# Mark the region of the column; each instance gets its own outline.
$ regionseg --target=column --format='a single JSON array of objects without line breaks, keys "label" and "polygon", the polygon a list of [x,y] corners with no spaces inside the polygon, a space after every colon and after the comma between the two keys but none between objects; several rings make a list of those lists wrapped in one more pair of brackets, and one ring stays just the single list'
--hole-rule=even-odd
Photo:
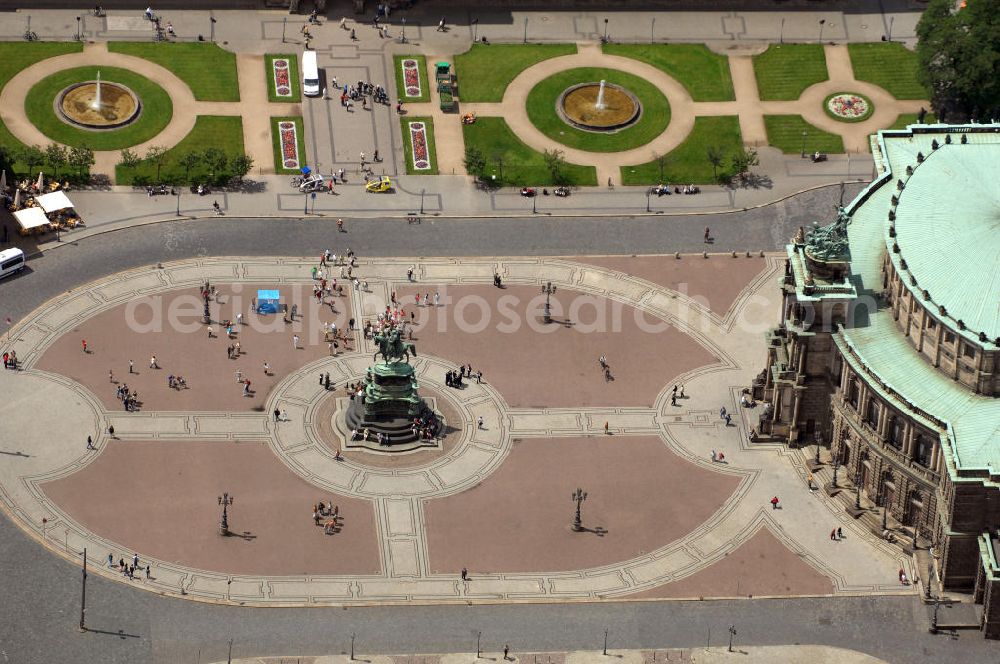
[{"label": "column", "polygon": [[911,422],[907,419],[904,429],[903,454],[908,459],[913,459],[913,447],[915,435],[915,429]]},{"label": "column", "polygon": [[876,430],[877,435],[881,440],[885,440],[889,416],[889,409],[887,404],[882,404],[879,409],[879,415]]},{"label": "column", "polygon": [[845,359],[841,377],[841,381],[840,388],[842,401],[847,400],[848,390],[848,386],[849,386],[852,373]]},{"label": "column", "polygon": [[940,459],[940,455],[941,447],[940,438],[934,442],[932,452],[930,465],[930,469],[934,472],[938,472],[938,464]]},{"label": "column", "polygon": [[933,361],[934,366],[936,367],[940,366],[941,347],[943,339],[944,327],[943,322],[938,322],[937,329],[935,351]]}]

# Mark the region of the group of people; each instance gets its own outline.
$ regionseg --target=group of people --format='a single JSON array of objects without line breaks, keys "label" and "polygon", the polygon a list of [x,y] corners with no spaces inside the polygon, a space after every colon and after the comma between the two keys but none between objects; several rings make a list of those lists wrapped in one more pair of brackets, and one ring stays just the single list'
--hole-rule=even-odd
[{"label": "group of people", "polygon": [[673,193],[678,194],[696,194],[700,193],[700,188],[694,184],[690,184],[682,187],[680,186],[674,186],[672,191],[669,184],[658,184],[650,190],[658,196],[669,195]]},{"label": "group of people", "polygon": [[479,384],[482,382],[482,370],[473,373],[471,364],[463,365],[457,370],[450,370],[446,372],[446,385],[450,387],[461,388],[465,378],[471,380],[474,376]]},{"label": "group of people", "polygon": [[440,428],[440,421],[435,413],[425,406],[420,416],[414,418],[411,428],[412,434],[420,440],[432,440],[438,435]]},{"label": "group of people", "polygon": [[180,390],[183,389],[187,389],[187,384],[185,379],[181,375],[175,376],[171,373],[168,377],[168,388]]},{"label": "group of people", "polygon": [[142,403],[138,399],[138,395],[136,390],[130,391],[128,385],[123,383],[117,387],[116,396],[123,404],[125,411],[132,412],[138,410]]},{"label": "group of people", "polygon": [[321,501],[313,506],[313,521],[316,526],[324,525],[324,534],[330,535],[340,531],[342,517],[339,512],[339,506],[332,504],[332,500],[328,506]]},{"label": "group of people", "polygon": [[18,361],[16,351],[12,350],[8,352],[4,352],[2,357],[3,361],[4,369],[11,369],[18,370]]}]

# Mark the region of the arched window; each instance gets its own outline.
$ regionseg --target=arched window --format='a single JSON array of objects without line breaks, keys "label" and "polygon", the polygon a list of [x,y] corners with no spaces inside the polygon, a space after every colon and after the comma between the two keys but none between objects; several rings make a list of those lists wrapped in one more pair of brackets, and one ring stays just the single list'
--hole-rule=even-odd
[{"label": "arched window", "polygon": [[901,448],[903,437],[903,424],[900,418],[895,415],[891,417],[888,432],[888,442],[897,449]]},{"label": "arched window", "polygon": [[879,416],[879,404],[874,398],[869,400],[865,415],[865,420],[867,424],[873,428],[877,428]]},{"label": "arched window", "polygon": [[915,439],[915,460],[920,464],[929,468],[933,448],[933,444],[930,438],[922,434],[918,434]]}]

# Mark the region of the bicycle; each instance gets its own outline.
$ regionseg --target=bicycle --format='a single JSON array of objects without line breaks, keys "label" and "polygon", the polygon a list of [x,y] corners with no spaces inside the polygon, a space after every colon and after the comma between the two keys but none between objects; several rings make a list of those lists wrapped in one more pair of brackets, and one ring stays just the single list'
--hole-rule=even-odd
[{"label": "bicycle", "polygon": [[26,41],[39,41],[39,37],[38,37],[37,33],[29,29],[24,32],[23,37]]},{"label": "bicycle", "polygon": [[290,179],[290,186],[297,188],[304,182],[304,178],[301,176],[292,176]]}]

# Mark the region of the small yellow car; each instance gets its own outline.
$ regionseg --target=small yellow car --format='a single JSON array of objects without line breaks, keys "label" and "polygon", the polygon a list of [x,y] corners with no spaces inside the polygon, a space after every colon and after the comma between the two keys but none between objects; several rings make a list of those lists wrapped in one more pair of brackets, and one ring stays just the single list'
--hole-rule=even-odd
[{"label": "small yellow car", "polygon": [[366,183],[365,188],[368,193],[380,193],[391,192],[393,188],[390,177],[383,175],[376,179]]}]

